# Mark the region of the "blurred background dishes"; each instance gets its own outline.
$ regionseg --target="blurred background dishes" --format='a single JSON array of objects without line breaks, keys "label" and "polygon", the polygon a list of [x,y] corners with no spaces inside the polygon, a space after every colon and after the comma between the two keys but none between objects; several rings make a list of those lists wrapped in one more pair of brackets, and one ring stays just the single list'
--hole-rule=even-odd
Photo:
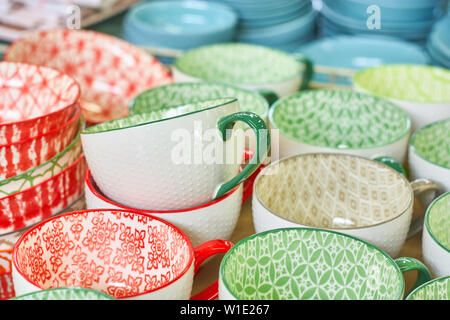
[{"label": "blurred background dishes", "polygon": [[444,18],[440,19],[433,27],[432,31],[429,36],[426,45],[428,52],[432,59],[433,64],[434,64],[448,68],[450,68],[450,16],[448,13]]},{"label": "blurred background dishes", "polygon": [[[234,40],[236,26],[238,21],[238,17],[230,7],[220,3],[201,1],[155,1],[143,2],[136,5],[127,13],[123,23],[123,38],[128,41],[136,45],[166,48],[184,50],[204,45],[216,43],[227,42]],[[173,63],[173,58],[161,56],[156,57],[167,64]]]}]

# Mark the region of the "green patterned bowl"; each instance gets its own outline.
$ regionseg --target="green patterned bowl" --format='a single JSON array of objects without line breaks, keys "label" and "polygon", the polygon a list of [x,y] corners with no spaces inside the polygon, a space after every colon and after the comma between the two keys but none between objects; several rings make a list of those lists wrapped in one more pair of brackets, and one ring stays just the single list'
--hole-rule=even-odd
[{"label": "green patterned bowl", "polygon": [[373,94],[390,100],[397,104],[408,113],[411,119],[413,131],[430,123],[450,117],[450,70],[438,67],[421,65],[404,64],[402,65],[386,65],[365,69],[358,72],[354,75],[353,80],[354,86],[356,90]]},{"label": "green patterned bowl", "polygon": [[420,286],[410,293],[406,299],[409,300],[450,300],[450,276],[438,278],[428,282]]},{"label": "green patterned bowl", "polygon": [[302,228],[285,228],[259,233],[243,239],[230,249],[221,262],[219,277],[219,299],[224,300],[230,299],[251,300],[257,299],[272,300],[298,299],[302,300],[315,299],[319,300],[370,299],[402,299],[404,294],[404,281],[402,273],[411,270],[418,270],[418,276],[415,287],[429,280],[431,275],[423,264],[412,258],[399,258],[394,261],[389,255],[377,248],[359,239],[340,233],[318,229]]},{"label": "green patterned bowl", "polygon": [[38,291],[22,295],[11,299],[12,300],[114,300],[114,298],[102,292],[90,289],[82,288],[56,288],[54,289],[50,289]]},{"label": "green patterned bowl", "polygon": [[272,150],[277,150],[276,146],[278,141],[278,149],[281,158],[297,154],[314,153],[345,153],[370,158],[385,156],[393,157],[402,163],[405,159],[410,131],[410,120],[406,113],[392,102],[370,95],[347,90],[307,90],[288,96],[277,101],[271,108],[269,112],[269,120],[272,129],[278,129],[280,134],[279,139],[272,142]]}]

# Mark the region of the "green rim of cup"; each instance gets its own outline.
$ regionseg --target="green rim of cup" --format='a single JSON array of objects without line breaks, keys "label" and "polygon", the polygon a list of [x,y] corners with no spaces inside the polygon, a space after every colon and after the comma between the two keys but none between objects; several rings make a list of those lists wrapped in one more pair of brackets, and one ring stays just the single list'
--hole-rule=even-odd
[{"label": "green rim of cup", "polygon": [[130,115],[157,110],[163,108],[171,107],[201,101],[221,98],[226,97],[233,97],[238,99],[241,111],[253,112],[265,120],[267,117],[269,106],[267,100],[259,93],[228,84],[216,82],[190,82],[188,83],[178,83],[159,86],[145,91],[134,98],[130,105],[129,109]]},{"label": "green rim of cup", "polygon": [[280,133],[296,141],[309,145],[344,150],[348,150],[374,148],[391,144],[410,134],[411,123],[407,114],[400,108],[390,101],[367,94],[346,90],[305,90],[283,98],[277,101],[271,108],[269,112],[269,120],[273,128],[279,129]]},{"label": "green rim of cup", "polygon": [[302,66],[295,59],[284,52],[276,49],[258,45],[239,43],[225,43],[221,44],[208,45],[189,50],[175,61],[174,66],[181,72],[193,77],[208,81],[216,81],[237,84],[271,84],[283,82],[293,79],[301,74]]},{"label": "green rim of cup", "polygon": [[356,73],[353,78],[353,82],[356,88],[375,95],[385,98],[415,103],[450,103],[450,70],[443,68],[434,66],[406,64],[394,64],[380,66],[364,69]]},{"label": "green rim of cup", "polygon": [[450,144],[448,143],[450,135],[450,118],[431,123],[421,128],[414,133],[411,138],[410,143],[413,152],[426,161],[446,169],[450,169]]},{"label": "green rim of cup", "polygon": [[96,290],[84,288],[53,288],[49,289],[43,290],[33,292],[12,298],[9,300],[115,300],[114,298],[102,292]]},{"label": "green rim of cup", "polygon": [[[449,253],[450,253],[450,192],[446,192],[434,200],[427,209],[425,215],[425,225],[430,235],[435,242],[441,247]],[[449,216],[445,217],[446,213]],[[435,215],[440,215],[436,218]]]},{"label": "green rim of cup", "polygon": [[[381,257],[386,267],[391,268],[393,273],[390,273],[390,279],[387,279],[385,284],[390,285],[396,290],[385,298],[390,299],[402,299],[405,287],[402,273],[399,267],[396,263],[389,255],[378,248],[362,240],[352,236],[333,231],[315,228],[280,228],[259,233],[252,235],[238,242],[227,252],[222,260],[219,271],[221,280],[226,288],[234,298],[244,300],[249,299],[250,294],[238,297],[228,282],[229,280],[228,275],[231,274],[248,279],[245,274],[246,269],[242,272],[226,272],[229,263],[236,263],[240,266],[252,259],[251,264],[266,265],[270,264],[271,260],[280,260],[284,257],[289,257],[290,263],[285,262],[279,266],[292,265],[292,260],[299,261],[295,257],[291,258],[288,254],[283,255],[280,249],[269,258],[265,257],[256,257],[259,261],[252,257],[246,261],[244,258],[239,259],[239,256],[235,257],[236,261],[229,262],[240,248],[247,249],[245,253],[247,258],[249,254],[256,252],[256,245],[253,245],[257,238],[261,238],[270,234],[284,234],[292,232],[299,234],[305,238],[309,234],[310,238],[314,234],[322,234],[326,236],[332,235],[344,248],[348,241],[361,244],[359,253],[366,253],[368,249],[374,253],[372,258],[376,256]],[[341,290],[346,290],[347,294],[348,285],[343,277],[338,280],[333,268],[330,264],[332,263],[330,256],[327,251],[324,250],[329,244],[325,238],[321,237],[323,247],[305,259],[305,267],[302,273],[306,272],[310,278],[310,273],[317,269],[323,271],[320,266],[313,267],[314,262],[321,257],[316,253],[321,250],[328,253],[328,259],[324,259],[326,264],[331,268],[322,274],[322,278],[326,278],[323,285],[331,286],[328,282],[331,277],[336,278],[335,283],[340,282]],[[270,284],[260,286],[260,290],[271,290],[273,286],[290,280],[293,275],[298,271],[299,267],[287,275],[284,274],[276,280],[269,279]],[[295,247],[296,242],[289,243],[283,239],[286,244],[285,248],[290,251],[297,253],[308,249],[305,244]],[[335,258],[341,260],[345,258],[351,260],[352,252],[349,250],[340,256]],[[352,275],[358,275],[361,273],[365,275],[366,270],[355,267]],[[322,297],[319,289],[310,284],[309,287],[313,287],[318,290],[320,298],[327,299],[333,299],[338,297]],[[298,296],[293,299],[304,299],[309,290],[307,290],[301,297]],[[375,283],[380,280],[379,277],[372,279]],[[290,290],[298,290],[292,284]],[[328,277],[324,274],[328,272],[332,272]],[[266,299],[257,296],[253,299]],[[273,246],[273,242],[269,242],[269,247]],[[334,251],[335,256],[340,253]],[[357,259],[358,253],[354,253]],[[309,266],[314,270],[311,272]],[[398,282],[394,285],[391,285],[396,281]],[[272,271],[275,273],[275,266]],[[249,243],[253,246],[249,248]],[[254,277],[259,277],[259,273]],[[374,293],[379,291],[374,289]],[[368,299],[373,299],[373,297],[368,297]],[[247,288],[241,288],[242,291]],[[356,299],[359,297],[352,297]]]},{"label": "green rim of cup", "polygon": [[162,108],[158,110],[137,114],[123,118],[110,121],[92,126],[84,130],[81,134],[91,134],[107,132],[137,127],[150,124],[191,115],[200,112],[213,109],[233,103],[238,100],[235,98],[222,98],[220,99],[202,101],[175,107]]},{"label": "green rim of cup", "polygon": [[[407,296],[406,300],[450,300],[450,276],[444,276],[446,277],[437,278],[423,284],[415,289]],[[436,297],[436,294],[439,294],[442,293],[443,297]]]}]

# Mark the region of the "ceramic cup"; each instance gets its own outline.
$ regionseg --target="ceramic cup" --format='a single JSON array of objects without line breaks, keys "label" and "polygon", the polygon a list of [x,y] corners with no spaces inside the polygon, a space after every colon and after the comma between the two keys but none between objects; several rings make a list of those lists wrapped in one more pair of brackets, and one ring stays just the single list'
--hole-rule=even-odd
[{"label": "ceramic cup", "polygon": [[442,195],[433,202],[428,208],[426,212],[422,237],[422,250],[424,261],[434,276],[438,277],[449,276],[450,274],[450,191]]},{"label": "ceramic cup", "polygon": [[384,252],[370,244],[354,237],[335,232],[317,229],[301,228],[285,228],[256,234],[241,240],[225,255],[220,265],[219,278],[219,299],[224,300],[289,300],[293,299],[302,300],[314,299],[319,300],[362,300],[403,299],[405,286],[402,273],[411,270],[418,270],[418,276],[415,287],[429,280],[430,275],[426,267],[418,260],[403,257],[394,260]]},{"label": "ceramic cup", "polygon": [[[40,290],[61,287],[83,287],[100,291],[118,299],[139,299],[143,300],[156,299],[189,299],[191,292],[194,275],[204,260],[217,253],[224,253],[232,246],[231,242],[224,240],[212,240],[194,248],[186,235],[175,226],[159,218],[132,211],[102,209],[81,211],[64,214],[45,220],[25,232],[17,242],[13,251],[13,278],[16,295],[21,295]],[[199,299],[214,299],[217,295],[217,282],[192,298]]]},{"label": "ceramic cup", "polygon": [[406,299],[409,300],[450,300],[450,276],[434,279],[420,286],[414,290],[408,295]]},{"label": "ceramic cup", "polygon": [[432,123],[416,131],[411,138],[409,150],[409,164],[411,177],[414,179],[428,177],[434,181],[445,191],[450,191],[450,117],[448,119]]},{"label": "ceramic cup", "polygon": [[211,81],[224,82],[248,89],[262,92],[270,101],[293,93],[301,89],[306,88],[312,75],[312,64],[305,56],[299,56],[293,57],[281,51],[267,47],[256,45],[240,43],[228,43],[203,46],[187,51],[175,61],[173,71],[174,82]]},{"label": "ceramic cup", "polygon": [[421,65],[385,65],[358,71],[353,78],[354,88],[359,91],[370,93],[390,100],[402,108],[411,118],[413,132],[418,129],[430,123],[450,117],[450,70],[438,67]]},{"label": "ceramic cup", "polygon": [[306,227],[328,229],[351,235],[373,244],[394,257],[397,256],[410,230],[412,219],[414,196],[429,190],[436,190],[438,186],[426,180],[419,180],[411,183],[400,173],[388,166],[379,162],[355,156],[336,154],[305,154],[282,159],[264,168],[255,180],[252,204],[254,226],[257,232],[286,227]]},{"label": "ceramic cup", "polygon": [[54,288],[52,289],[42,290],[26,294],[12,298],[11,300],[114,300],[114,298],[102,292],[90,289],[82,288]]},{"label": "ceramic cup", "polygon": [[[253,174],[267,154],[270,144],[269,134],[264,121],[255,114],[247,112],[239,112],[239,105],[233,97],[193,103],[187,105],[139,114],[88,128],[81,135],[83,147],[90,170],[100,190],[109,198],[123,205],[139,209],[166,210],[176,210],[199,206],[221,197]],[[257,151],[243,171],[239,171],[244,151],[243,130],[231,130],[236,121],[242,121],[252,128],[257,138]]]},{"label": "ceramic cup", "polygon": [[288,96],[277,101],[271,108],[269,112],[269,117],[271,129],[279,129],[279,139],[273,139],[272,148],[279,151],[280,158],[297,154],[314,153],[345,153],[370,158],[385,156],[391,157],[402,163],[405,159],[410,131],[410,120],[404,111],[389,101],[366,94],[345,90],[307,90]]}]

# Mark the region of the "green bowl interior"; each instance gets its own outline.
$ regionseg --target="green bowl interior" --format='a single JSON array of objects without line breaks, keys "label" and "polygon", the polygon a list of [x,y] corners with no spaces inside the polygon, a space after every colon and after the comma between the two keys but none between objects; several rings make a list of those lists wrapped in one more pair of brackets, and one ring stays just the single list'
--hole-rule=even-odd
[{"label": "green bowl interior", "polygon": [[408,295],[407,300],[450,300],[450,276],[441,278],[435,279],[424,284],[416,289]]},{"label": "green bowl interior", "polygon": [[432,203],[427,211],[426,225],[432,237],[443,247],[450,252],[450,191],[441,196]]}]

